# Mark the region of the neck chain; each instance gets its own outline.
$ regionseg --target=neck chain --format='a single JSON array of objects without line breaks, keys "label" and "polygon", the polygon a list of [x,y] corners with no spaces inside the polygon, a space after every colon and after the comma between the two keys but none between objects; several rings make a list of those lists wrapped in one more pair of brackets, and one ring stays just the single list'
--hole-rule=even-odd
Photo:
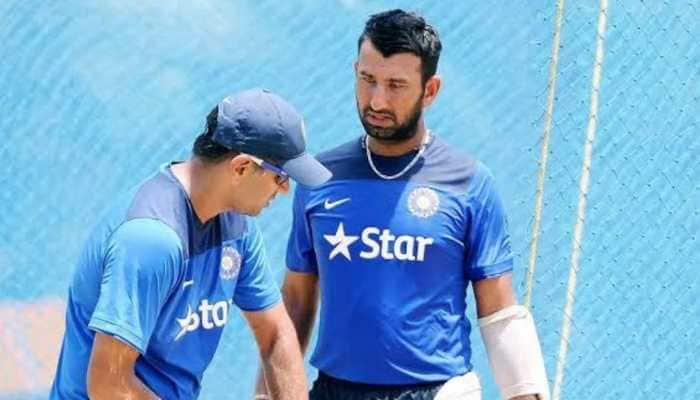
[{"label": "neck chain", "polygon": [[395,174],[391,175],[386,175],[380,172],[376,167],[373,161],[368,141],[368,137],[366,134],[364,137],[364,144],[367,160],[372,171],[378,176],[383,179],[388,180],[392,180],[400,177],[403,175],[415,165],[420,158],[424,152],[426,147],[430,140],[431,136],[430,131],[426,131],[417,153],[414,157],[402,170]]}]

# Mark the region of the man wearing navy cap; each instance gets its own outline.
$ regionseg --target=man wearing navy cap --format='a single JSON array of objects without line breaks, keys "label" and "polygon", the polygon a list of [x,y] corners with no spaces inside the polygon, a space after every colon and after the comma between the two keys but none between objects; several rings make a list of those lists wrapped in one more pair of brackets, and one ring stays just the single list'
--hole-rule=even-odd
[{"label": "man wearing navy cap", "polygon": [[295,331],[280,300],[279,292],[268,267],[261,235],[253,219],[278,193],[288,193],[289,177],[311,188],[330,179],[330,172],[306,152],[303,121],[295,109],[280,97],[268,91],[255,89],[234,94],[221,101],[208,116],[205,131],[195,139],[192,157],[187,161],[170,163],[121,198],[93,230],[83,250],[69,289],[65,335],[50,399],[120,398],[139,399],[190,399],[198,396],[204,371],[212,358],[233,305],[241,309],[253,332],[258,345],[270,389],[275,399],[304,399],[307,393],[301,355]]}]

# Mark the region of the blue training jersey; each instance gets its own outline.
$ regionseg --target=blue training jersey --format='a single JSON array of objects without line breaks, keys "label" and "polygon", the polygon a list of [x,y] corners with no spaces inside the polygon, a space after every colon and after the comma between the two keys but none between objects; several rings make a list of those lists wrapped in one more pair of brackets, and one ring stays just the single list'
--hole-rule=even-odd
[{"label": "blue training jersey", "polygon": [[164,399],[190,399],[198,397],[203,372],[212,359],[233,304],[246,311],[264,310],[280,301],[279,291],[267,264],[261,235],[251,218],[232,212],[222,213],[203,224],[199,221],[183,188],[172,174],[168,165],[126,195],[94,229],[83,250],[69,289],[66,318],[66,328],[56,375],[50,394],[50,399],[87,399],[86,376],[95,332],[101,332],[115,337],[131,346],[140,353],[135,365],[135,373],[150,389]]},{"label": "blue training jersey", "polygon": [[[320,283],[321,301],[318,339],[311,363],[321,371],[337,378],[369,384],[408,384],[445,380],[471,370],[470,324],[465,315],[468,282],[502,275],[512,270],[512,255],[505,214],[489,171],[481,163],[456,151],[438,137],[433,136],[420,160],[405,174],[394,180],[381,179],[370,169],[361,140],[354,140],[322,154],[317,158],[334,173],[332,180],[317,188],[297,187],[294,200],[293,224],[287,251],[287,266],[292,271],[318,274]],[[372,156],[376,168],[387,176],[401,171],[416,155],[415,151],[400,157]]]}]

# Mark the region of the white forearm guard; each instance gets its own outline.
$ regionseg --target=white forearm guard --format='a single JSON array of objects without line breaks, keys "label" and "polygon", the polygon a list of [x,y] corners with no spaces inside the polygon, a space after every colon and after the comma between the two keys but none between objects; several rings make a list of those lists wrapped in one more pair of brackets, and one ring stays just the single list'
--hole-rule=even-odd
[{"label": "white forearm guard", "polygon": [[533,319],[529,311],[521,305],[513,305],[478,320],[479,325],[495,380],[504,399],[509,399],[516,396],[528,394],[539,394],[540,399],[549,400],[549,389],[541,351]]}]

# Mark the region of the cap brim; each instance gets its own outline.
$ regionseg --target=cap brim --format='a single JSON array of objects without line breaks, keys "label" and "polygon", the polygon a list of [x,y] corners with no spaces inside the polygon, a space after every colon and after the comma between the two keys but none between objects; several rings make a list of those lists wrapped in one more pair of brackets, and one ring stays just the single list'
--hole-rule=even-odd
[{"label": "cap brim", "polygon": [[290,177],[297,182],[303,185],[312,187],[314,186],[318,186],[326,182],[332,177],[332,173],[311,155],[305,153],[300,156],[285,162],[281,165],[282,169],[289,174]]}]

